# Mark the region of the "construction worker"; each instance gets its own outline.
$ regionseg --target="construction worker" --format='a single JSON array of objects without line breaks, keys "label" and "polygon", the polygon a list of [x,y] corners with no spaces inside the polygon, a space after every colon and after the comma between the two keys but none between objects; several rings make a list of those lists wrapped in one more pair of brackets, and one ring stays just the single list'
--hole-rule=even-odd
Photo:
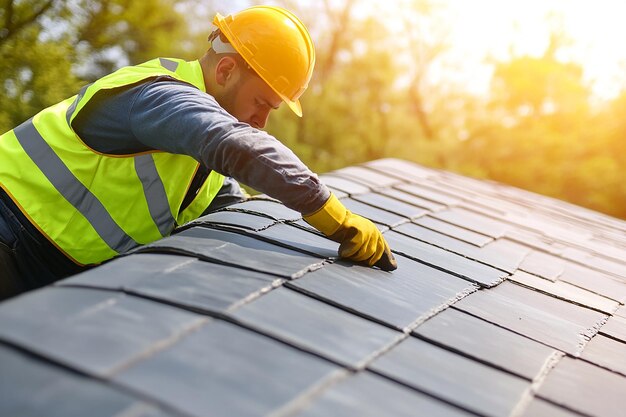
[{"label": "construction worker", "polygon": [[175,227],[222,206],[243,199],[237,180],[283,202],[286,206],[301,212],[308,223],[340,244],[340,257],[391,271],[397,266],[384,238],[372,222],[349,211],[291,151],[263,130],[270,112],[284,102],[300,117],[302,113],[299,99],[310,81],[315,61],[314,47],[308,31],[297,17],[280,7],[256,6],[226,17],[216,14],[213,23],[217,28],[210,36],[211,48],[198,60],[189,62],[171,58],[158,58],[136,66],[125,67],[84,87],[77,95],[45,109],[0,138],[0,298],[47,284],[105,261],[136,247],[169,235]]}]

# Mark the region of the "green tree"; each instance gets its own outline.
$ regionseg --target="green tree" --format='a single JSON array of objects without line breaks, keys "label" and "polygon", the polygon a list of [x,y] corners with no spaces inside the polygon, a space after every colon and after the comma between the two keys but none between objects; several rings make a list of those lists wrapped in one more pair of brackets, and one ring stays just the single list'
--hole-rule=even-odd
[{"label": "green tree", "polygon": [[0,129],[3,133],[24,121],[43,108],[67,97],[68,92],[75,90],[81,84],[71,71],[71,65],[76,57],[66,35],[45,34],[44,17],[57,18],[64,16],[63,7],[54,7],[51,1],[22,2],[5,0],[0,15],[0,100],[3,104],[0,110]]},{"label": "green tree", "polygon": [[442,42],[429,43],[415,27],[425,21],[407,20],[406,25],[413,30],[412,37],[398,35],[405,29],[393,26],[391,20],[378,15],[381,11],[393,18],[406,12],[415,15],[416,11],[430,13],[429,2],[422,0],[404,1],[390,6],[364,6],[353,0],[338,2],[324,2],[323,8],[315,11],[298,10],[299,15],[312,18],[304,22],[315,35],[317,61],[315,73],[309,88],[302,100],[305,114],[302,119],[295,119],[286,111],[281,111],[270,118],[269,131],[282,140],[315,170],[324,171],[391,155],[417,159],[419,144],[438,134],[431,125],[431,116],[428,110],[431,98],[435,96],[430,85],[425,81],[429,67],[442,49]]},{"label": "green tree", "polygon": [[576,155],[572,160],[571,175],[568,179],[568,189],[578,191],[573,195],[565,195],[571,201],[604,212],[617,217],[626,218],[626,183],[624,179],[624,167],[626,167],[626,126],[623,115],[626,110],[626,92],[622,92],[618,97],[608,103],[596,114],[587,127],[584,145],[576,147]]},{"label": "green tree", "polygon": [[[390,52],[369,37],[350,38],[338,53],[338,57],[333,65],[326,64],[313,81],[309,90],[302,100],[306,115],[299,121],[287,114],[280,112],[272,119],[270,131],[300,153],[312,167],[321,171],[382,157],[387,154],[386,147],[391,139],[389,112],[399,96],[388,83],[398,76]],[[353,30],[359,33],[381,35],[382,31],[374,20],[352,22]],[[330,58],[324,55],[323,50],[318,49],[322,62],[328,63]]]},{"label": "green tree", "polygon": [[560,47],[554,37],[542,57],[519,56],[497,64],[493,75],[490,99],[478,118],[472,120],[470,138],[460,149],[483,176],[619,216],[625,215],[617,202],[624,201],[624,188],[620,166],[624,167],[623,144],[624,125],[618,122],[623,118],[615,116],[624,110],[622,100],[617,100],[609,109],[599,112],[590,106],[591,98],[590,88],[583,78],[583,70],[580,64],[562,61],[557,58]]},{"label": "green tree", "polygon": [[0,11],[0,99],[3,104],[0,114],[0,128],[3,132],[12,128],[44,108],[76,93],[80,86],[112,71],[125,64],[134,64],[159,56],[178,56],[190,59],[194,51],[190,44],[182,41],[187,38],[188,28],[182,15],[177,11],[174,0],[147,0],[141,1],[119,0],[36,0],[27,2],[16,0],[2,0]]},{"label": "green tree", "polygon": [[81,54],[80,59],[83,64],[81,75],[84,79],[92,81],[119,68],[121,63],[135,64],[143,62],[158,56],[171,56],[191,59],[194,51],[186,41],[189,34],[185,17],[176,9],[176,0],[80,0],[83,5],[70,21],[75,30],[75,38]]}]

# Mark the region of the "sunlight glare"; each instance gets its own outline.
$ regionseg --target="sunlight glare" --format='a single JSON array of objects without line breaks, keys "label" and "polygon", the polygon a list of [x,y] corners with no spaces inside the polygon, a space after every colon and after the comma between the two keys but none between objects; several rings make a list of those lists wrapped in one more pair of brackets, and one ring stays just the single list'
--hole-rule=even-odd
[{"label": "sunlight glare", "polygon": [[612,98],[626,84],[623,74],[623,66],[626,61],[626,51],[623,47],[623,42],[626,38],[626,26],[622,23],[626,12],[626,2],[618,0],[605,0],[598,2],[575,0],[530,0],[522,2],[517,1],[477,0],[468,1],[454,0],[438,0],[449,10],[453,48],[470,64],[477,64],[483,57],[488,56],[504,60],[510,58],[510,51],[517,55],[541,56],[548,44],[551,27],[561,27],[572,40],[572,44],[565,59],[580,63],[584,66],[586,80],[594,81],[594,94],[604,98]]}]

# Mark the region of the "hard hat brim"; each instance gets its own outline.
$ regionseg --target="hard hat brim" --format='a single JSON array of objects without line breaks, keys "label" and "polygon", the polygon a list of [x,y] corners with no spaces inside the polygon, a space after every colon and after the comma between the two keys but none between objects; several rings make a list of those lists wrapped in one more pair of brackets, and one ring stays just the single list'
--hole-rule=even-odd
[{"label": "hard hat brim", "polygon": [[[220,29],[222,33],[237,52],[248,64],[252,69],[288,106],[297,116],[302,117],[302,108],[299,99],[293,100],[279,91],[257,68],[257,63],[253,60],[250,59],[250,51],[244,47],[236,36],[231,31],[228,23],[234,18],[230,15],[225,17],[218,13],[216,13],[213,20],[213,24]],[[256,6],[260,8],[273,8],[270,6]]]},{"label": "hard hat brim", "polygon": [[293,101],[291,101],[283,99],[288,106],[298,117],[302,117],[303,113],[302,112],[302,108],[299,100]]}]

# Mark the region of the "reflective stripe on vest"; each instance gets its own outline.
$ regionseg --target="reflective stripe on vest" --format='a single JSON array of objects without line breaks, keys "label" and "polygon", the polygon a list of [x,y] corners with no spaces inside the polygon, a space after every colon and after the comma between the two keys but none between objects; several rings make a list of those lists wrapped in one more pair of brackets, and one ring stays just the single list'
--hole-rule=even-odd
[{"label": "reflective stripe on vest", "polygon": [[163,237],[168,236],[174,228],[175,222],[171,212],[166,193],[165,188],[157,171],[152,154],[135,155],[135,170],[142,183],[145,196],[152,219],[157,226]]},{"label": "reflective stripe on vest", "polygon": [[181,210],[181,205],[200,163],[188,156],[157,151],[126,155],[117,155],[101,153],[90,148],[73,130],[72,121],[91,99],[101,91],[114,89],[141,82],[146,79],[167,76],[187,83],[205,92],[202,70],[199,62],[161,58],[133,67],[123,68],[82,88],[78,95],[43,110],[27,122],[0,136],[0,187],[4,189],[25,215],[54,245],[79,264],[96,264],[139,245],[150,242],[170,234],[175,226],[194,219],[203,213],[222,186],[225,177],[212,171],[186,209]]},{"label": "reflective stripe on vest", "polygon": [[115,222],[99,200],[76,178],[59,157],[50,147],[33,125],[31,118],[13,130],[15,135],[27,154],[37,165],[46,177],[65,198],[69,202],[86,218],[99,235],[107,244],[110,248],[119,253],[126,251],[138,245],[135,241],[122,230]]},{"label": "reflective stripe on vest", "polygon": [[68,109],[66,113],[66,120],[68,124],[69,126],[71,122],[71,118],[76,109],[76,107],[78,103],[83,97],[86,91],[92,84],[88,84],[81,88],[75,99],[72,103]]},{"label": "reflective stripe on vest", "polygon": [[[37,165],[48,179],[57,189],[88,221],[110,248],[119,253],[124,252],[139,245],[136,241],[126,234],[115,222],[99,200],[75,177],[59,157],[54,152],[35,128],[31,118],[14,130],[15,135],[27,154]],[[142,183],[146,200],[153,220],[163,237],[168,236],[174,228],[175,222],[170,209],[164,186],[158,173],[151,154],[142,154],[134,157],[135,161],[135,170]]]},{"label": "reflective stripe on vest", "polygon": [[172,72],[176,72],[176,71],[178,67],[178,63],[169,59],[165,58],[159,58],[160,65]]}]

